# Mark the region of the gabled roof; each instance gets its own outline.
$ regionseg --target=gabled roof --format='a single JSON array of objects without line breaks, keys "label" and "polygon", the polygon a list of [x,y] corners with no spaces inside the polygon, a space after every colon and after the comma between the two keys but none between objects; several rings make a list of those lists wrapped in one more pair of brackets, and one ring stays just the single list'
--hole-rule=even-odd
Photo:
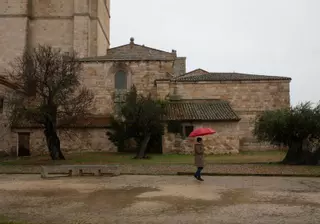
[{"label": "gabled roof", "polygon": [[167,104],[166,109],[166,120],[171,121],[169,120],[192,121],[239,121],[240,119],[236,113],[233,110],[228,102],[219,100],[214,100],[202,101],[192,100],[190,101],[183,101],[171,102]]},{"label": "gabled roof", "polygon": [[204,74],[190,75],[185,76],[183,75],[172,79],[172,81],[188,82],[207,81],[254,81],[273,80],[291,80],[291,78],[287,77],[272,76],[258,75],[253,74],[233,73],[202,73]]},{"label": "gabled roof", "polygon": [[196,75],[208,74],[209,72],[200,68],[196,69],[186,73],[179,76],[177,77],[182,77],[182,76],[184,77]]},{"label": "gabled roof", "polygon": [[0,85],[3,85],[9,88],[14,89],[19,89],[19,86],[16,84],[10,81],[6,78],[4,76],[0,75]]},{"label": "gabled roof", "polygon": [[164,51],[144,46],[145,45],[139,45],[134,43],[134,39],[132,38],[131,37],[130,43],[125,45],[120,46],[113,48],[108,49],[107,54],[104,56],[92,57],[79,59],[82,61],[120,61],[118,60],[128,61],[132,60],[133,61],[171,61],[175,60],[176,56],[176,52],[175,51],[169,52]]}]

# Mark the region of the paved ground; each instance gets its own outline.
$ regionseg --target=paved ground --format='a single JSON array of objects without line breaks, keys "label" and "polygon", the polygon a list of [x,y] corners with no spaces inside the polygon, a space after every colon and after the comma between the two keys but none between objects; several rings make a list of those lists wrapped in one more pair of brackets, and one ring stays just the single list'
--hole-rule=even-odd
[{"label": "paved ground", "polygon": [[39,175],[0,175],[0,216],[15,217],[30,223],[88,223],[92,224],[99,223],[107,224],[112,223],[184,223],[192,223],[253,224],[278,224],[316,224],[320,223],[320,178],[226,177],[205,177],[205,182],[198,182],[190,177],[182,176],[125,176],[93,178],[95,177],[65,178],[46,180],[40,179]]}]

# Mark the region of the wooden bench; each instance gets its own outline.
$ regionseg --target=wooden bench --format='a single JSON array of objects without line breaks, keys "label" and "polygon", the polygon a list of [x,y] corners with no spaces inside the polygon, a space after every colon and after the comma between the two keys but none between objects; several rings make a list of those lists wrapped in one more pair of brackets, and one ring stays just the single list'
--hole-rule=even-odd
[{"label": "wooden bench", "polygon": [[41,178],[45,178],[49,177],[49,174],[66,174],[69,176],[82,176],[85,174],[92,174],[96,176],[100,176],[104,174],[108,174],[119,175],[118,169],[118,165],[114,164],[110,164],[108,165],[68,165],[48,166],[41,166]]}]

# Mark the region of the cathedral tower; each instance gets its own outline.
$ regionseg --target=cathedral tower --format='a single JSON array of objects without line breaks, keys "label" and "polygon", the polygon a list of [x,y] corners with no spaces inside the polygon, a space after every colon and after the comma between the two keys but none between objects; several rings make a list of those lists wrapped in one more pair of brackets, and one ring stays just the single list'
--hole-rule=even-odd
[{"label": "cathedral tower", "polygon": [[40,44],[47,44],[58,47],[67,52],[74,50],[82,57],[105,55],[110,45],[110,0],[0,0],[0,72],[4,66],[22,53],[25,48],[30,49]]}]

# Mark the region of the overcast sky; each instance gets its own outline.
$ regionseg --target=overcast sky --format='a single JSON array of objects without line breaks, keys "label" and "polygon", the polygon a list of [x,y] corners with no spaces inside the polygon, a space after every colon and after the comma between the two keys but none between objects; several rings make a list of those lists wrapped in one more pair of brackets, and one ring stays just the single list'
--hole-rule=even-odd
[{"label": "overcast sky", "polygon": [[320,0],[189,0],[111,0],[111,47],[127,44],[132,35],[135,39],[135,43],[168,51],[177,50],[178,56],[187,56],[187,71],[200,68],[213,72],[238,72],[291,77],[291,101],[293,105],[303,101],[309,101],[318,102],[320,93]]}]

